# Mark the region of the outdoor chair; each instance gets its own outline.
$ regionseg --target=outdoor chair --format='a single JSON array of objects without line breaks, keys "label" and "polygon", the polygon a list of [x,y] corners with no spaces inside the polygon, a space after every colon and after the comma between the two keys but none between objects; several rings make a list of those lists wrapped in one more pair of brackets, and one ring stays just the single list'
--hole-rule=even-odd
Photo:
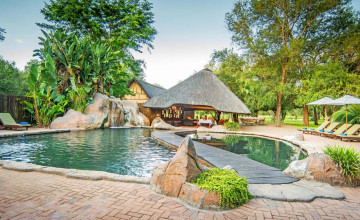
[{"label": "outdoor chair", "polygon": [[324,129],[322,129],[318,131],[313,132],[312,134],[323,136],[323,134],[328,133],[332,133],[342,124],[339,122],[331,122],[328,127],[327,127]]},{"label": "outdoor chair", "polygon": [[[347,132],[346,132],[342,134],[338,135],[338,139],[339,138],[344,141],[358,140],[360,138],[359,134],[360,136],[360,124],[356,124],[352,126],[351,127]],[[354,135],[357,133],[359,133],[358,135]]]},{"label": "outdoor chair", "polygon": [[303,132],[305,134],[312,134],[314,132],[324,129],[330,124],[330,121],[325,121],[316,129],[309,129],[305,127],[302,129],[298,129],[298,130]]},{"label": "outdoor chair", "polygon": [[342,141],[356,141],[356,142],[360,141],[360,133],[357,135],[352,135],[344,136],[340,137]]},{"label": "outdoor chair", "polygon": [[18,129],[24,129],[24,127],[27,131],[29,126],[30,127],[32,126],[28,124],[20,124],[16,123],[12,116],[8,113],[0,113],[0,123],[3,125],[0,125],[6,129],[8,128],[17,130]]},{"label": "outdoor chair", "polygon": [[339,138],[340,135],[346,131],[346,128],[350,129],[349,128],[353,125],[351,124],[347,124],[347,127],[346,124],[343,124],[343,125],[332,133],[330,131],[330,133],[328,132],[323,134],[323,136],[329,137],[332,138]]}]

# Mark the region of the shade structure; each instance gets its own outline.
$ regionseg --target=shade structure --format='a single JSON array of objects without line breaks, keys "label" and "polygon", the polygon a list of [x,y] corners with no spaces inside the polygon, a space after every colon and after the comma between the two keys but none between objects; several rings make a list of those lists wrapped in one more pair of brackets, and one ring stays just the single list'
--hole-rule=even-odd
[{"label": "shade structure", "polygon": [[360,104],[360,99],[356,97],[350,95],[346,95],[342,97],[334,100],[329,104],[334,105],[345,105],[346,107],[346,130],[347,132],[348,116],[348,105],[356,104]]},{"label": "shade structure", "polygon": [[324,97],[320,99],[307,104],[308,105],[327,105],[331,104],[334,100],[332,98],[328,97]]},{"label": "shade structure", "polygon": [[154,108],[168,108],[174,105],[201,106],[208,106],[213,108],[218,111],[225,112],[243,114],[250,114],[251,112],[243,102],[232,92],[225,85],[213,72],[208,69],[204,69],[183,81],[160,94],[152,98],[143,105],[143,107]]},{"label": "shade structure", "polygon": [[309,105],[324,105],[324,112],[325,120],[327,120],[327,116],[326,109],[327,105],[328,105],[333,101],[335,101],[332,98],[328,97],[324,97],[320,99],[313,102],[306,104]]}]

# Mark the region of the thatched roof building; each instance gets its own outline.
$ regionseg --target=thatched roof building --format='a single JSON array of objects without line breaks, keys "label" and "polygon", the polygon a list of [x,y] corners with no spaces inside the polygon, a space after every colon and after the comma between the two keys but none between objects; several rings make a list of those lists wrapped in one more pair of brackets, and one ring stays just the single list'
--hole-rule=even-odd
[{"label": "thatched roof building", "polygon": [[165,91],[159,95],[152,98],[143,105],[143,107],[160,109],[169,108],[175,105],[180,105],[189,107],[193,106],[194,108],[201,109],[216,110],[221,112],[225,112],[243,114],[251,114],[250,110],[245,105],[234,93],[230,91],[220,79],[212,72],[208,69],[204,69],[188,78],[182,82]]}]

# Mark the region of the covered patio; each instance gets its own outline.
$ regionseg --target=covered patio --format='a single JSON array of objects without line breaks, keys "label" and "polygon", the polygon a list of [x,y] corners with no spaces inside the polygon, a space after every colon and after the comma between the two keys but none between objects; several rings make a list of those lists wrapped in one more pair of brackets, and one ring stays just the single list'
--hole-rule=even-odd
[{"label": "covered patio", "polygon": [[[150,109],[168,123],[175,126],[195,126],[199,124],[212,126],[212,125],[224,123],[221,120],[221,113],[229,113],[233,121],[237,121],[239,115],[247,115],[252,113],[250,111],[246,106],[234,93],[229,90],[226,86],[213,72],[208,69],[203,69],[203,70],[191,76],[178,84],[158,95],[152,98],[142,106]],[[211,113],[212,117],[208,118],[202,118],[198,115],[196,115],[196,111],[205,111]]]}]

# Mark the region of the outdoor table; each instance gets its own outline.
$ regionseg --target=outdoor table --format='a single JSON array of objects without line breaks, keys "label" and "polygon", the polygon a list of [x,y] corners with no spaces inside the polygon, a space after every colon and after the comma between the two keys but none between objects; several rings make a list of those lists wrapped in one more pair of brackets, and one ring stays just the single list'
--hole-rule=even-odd
[{"label": "outdoor table", "polygon": [[197,125],[200,126],[203,124],[208,124],[208,125],[210,129],[213,123],[212,120],[208,119],[208,120],[201,119],[199,120]]}]

